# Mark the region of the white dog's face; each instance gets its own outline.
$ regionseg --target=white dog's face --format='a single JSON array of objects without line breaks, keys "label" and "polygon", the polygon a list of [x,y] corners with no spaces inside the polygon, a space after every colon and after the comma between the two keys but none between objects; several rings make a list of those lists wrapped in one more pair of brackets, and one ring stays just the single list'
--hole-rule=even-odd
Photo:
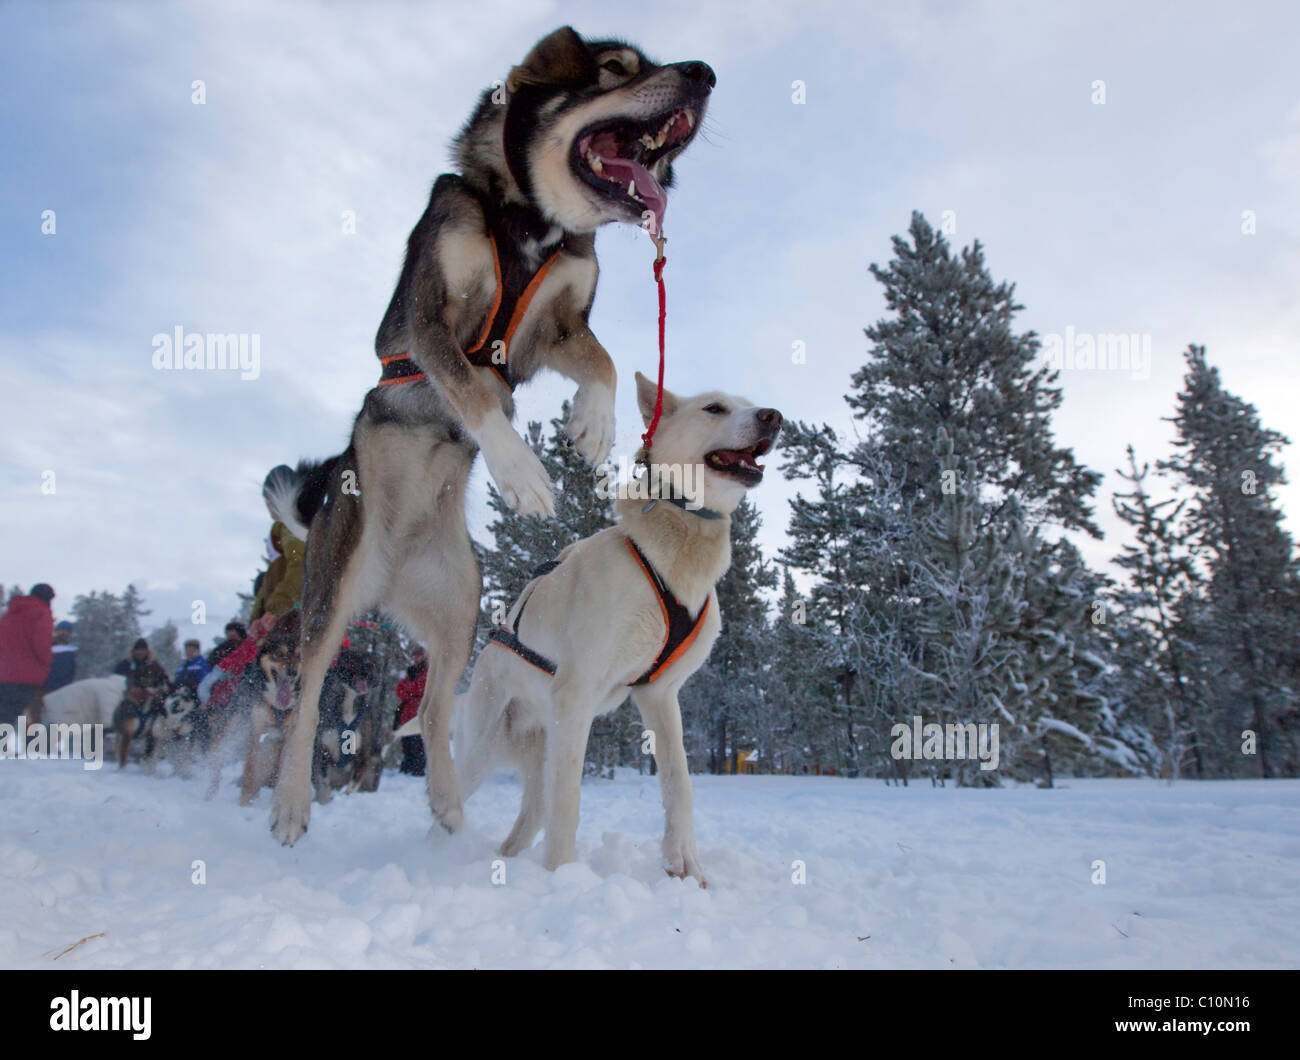
[{"label": "white dog's face", "polygon": [[[695,485],[698,494],[690,499],[715,510],[729,513],[740,503],[745,491],[762,482],[764,467],[758,460],[772,449],[783,422],[782,414],[773,408],[760,408],[743,398],[714,390],[689,397],[680,397],[664,389],[661,418],[653,436],[650,457],[652,475],[657,472],[660,481],[673,481],[673,468],[690,468],[680,480]],[[657,384],[637,372],[638,407],[647,426],[653,417]]]}]

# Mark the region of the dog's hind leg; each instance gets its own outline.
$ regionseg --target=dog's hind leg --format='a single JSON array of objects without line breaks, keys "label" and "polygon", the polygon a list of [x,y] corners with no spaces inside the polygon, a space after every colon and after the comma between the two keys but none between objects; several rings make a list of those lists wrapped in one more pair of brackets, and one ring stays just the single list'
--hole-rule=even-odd
[{"label": "dog's hind leg", "polygon": [[506,718],[510,708],[509,692],[497,678],[495,670],[495,649],[489,644],[479,656],[470,688],[466,693],[456,696],[454,736],[455,766],[463,800],[468,800],[478,788],[499,759],[503,749],[507,726]]},{"label": "dog's hind leg", "polygon": [[508,749],[509,758],[519,770],[523,785],[523,791],[520,811],[512,829],[500,848],[500,855],[507,857],[514,856],[531,846],[545,820],[546,803],[545,794],[546,734],[543,729],[535,729],[527,732],[510,734]]},{"label": "dog's hind leg", "polygon": [[128,761],[130,748],[136,729],[136,723],[132,720],[125,720],[116,726],[118,736],[116,750],[116,756],[119,769],[124,769]]},{"label": "dog's hind leg", "polygon": [[429,660],[426,684],[419,711],[426,754],[426,777],[430,807],[436,820],[449,832],[456,832],[464,822],[462,798],[450,750],[451,728],[456,705],[455,687],[469,662],[481,583],[466,531],[461,528],[458,539],[446,543],[448,554],[440,561],[445,565],[405,582],[399,615],[426,645]]},{"label": "dog's hind leg", "polygon": [[544,867],[550,870],[575,859],[575,842],[579,816],[580,788],[586,749],[592,720],[591,705],[595,695],[558,678],[552,696],[552,724],[546,735],[544,778],[546,811]]},{"label": "dog's hind leg", "polygon": [[436,820],[450,833],[462,828],[464,819],[462,801],[455,768],[450,753],[450,731],[455,702],[455,686],[468,662],[470,647],[468,634],[472,627],[472,622],[462,627],[461,636],[428,637],[429,671],[424,694],[419,709],[426,754],[426,769],[429,803]]},{"label": "dog's hind leg", "polygon": [[299,672],[301,692],[297,706],[288,722],[281,754],[279,774],[273,799],[270,826],[273,834],[282,844],[292,845],[307,831],[312,797],[312,770],[316,733],[319,717],[319,699],[330,661],[344,634],[353,610],[338,599],[331,613],[315,624],[309,617],[305,623]]},{"label": "dog's hind leg", "polygon": [[351,616],[374,602],[362,591],[363,567],[374,544],[363,539],[359,505],[341,498],[313,523],[306,554],[299,671],[300,696],[286,729],[272,804],[270,826],[273,835],[283,844],[292,845],[307,831],[312,801],[312,772],[321,693],[330,661],[338,649]]}]

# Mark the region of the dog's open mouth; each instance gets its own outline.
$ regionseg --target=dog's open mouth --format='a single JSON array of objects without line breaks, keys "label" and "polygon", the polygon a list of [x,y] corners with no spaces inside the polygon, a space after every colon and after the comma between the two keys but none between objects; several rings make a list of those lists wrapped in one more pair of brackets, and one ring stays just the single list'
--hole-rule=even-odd
[{"label": "dog's open mouth", "polygon": [[713,470],[730,476],[749,486],[759,483],[763,479],[764,466],[757,463],[757,459],[771,450],[772,444],[769,439],[762,439],[753,446],[743,449],[718,449],[705,454],[705,464]]},{"label": "dog's open mouth", "polygon": [[291,708],[294,692],[294,680],[292,676],[285,674],[278,674],[275,681],[275,708],[282,711]]},{"label": "dog's open mouth", "polygon": [[574,148],[574,167],[584,180],[611,198],[632,204],[635,209],[653,211],[657,232],[662,231],[662,222],[666,206],[666,192],[649,169],[668,153],[682,149],[694,135],[697,121],[697,112],[690,107],[680,107],[644,120],[617,119],[592,126],[577,137]]}]

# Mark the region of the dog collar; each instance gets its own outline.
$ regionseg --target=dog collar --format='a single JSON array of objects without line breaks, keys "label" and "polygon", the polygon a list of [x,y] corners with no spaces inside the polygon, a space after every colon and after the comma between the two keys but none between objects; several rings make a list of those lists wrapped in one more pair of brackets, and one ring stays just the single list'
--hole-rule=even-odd
[{"label": "dog collar", "polygon": [[683,510],[702,518],[714,520],[724,518],[724,513],[705,507],[688,507],[687,499],[674,496],[652,498],[642,509],[643,514],[650,512],[661,500],[675,505]]}]

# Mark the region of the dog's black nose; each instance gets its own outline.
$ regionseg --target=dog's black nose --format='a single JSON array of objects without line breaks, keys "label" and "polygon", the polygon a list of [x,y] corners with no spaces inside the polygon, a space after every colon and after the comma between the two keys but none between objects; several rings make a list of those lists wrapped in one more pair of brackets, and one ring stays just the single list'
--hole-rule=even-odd
[{"label": "dog's black nose", "polygon": [[700,61],[687,61],[676,64],[678,70],[687,80],[701,84],[711,90],[716,84],[716,75],[709,65]]},{"label": "dog's black nose", "polygon": [[773,408],[761,408],[756,411],[756,417],[760,424],[774,432],[780,429],[783,423],[783,416],[779,411]]}]

